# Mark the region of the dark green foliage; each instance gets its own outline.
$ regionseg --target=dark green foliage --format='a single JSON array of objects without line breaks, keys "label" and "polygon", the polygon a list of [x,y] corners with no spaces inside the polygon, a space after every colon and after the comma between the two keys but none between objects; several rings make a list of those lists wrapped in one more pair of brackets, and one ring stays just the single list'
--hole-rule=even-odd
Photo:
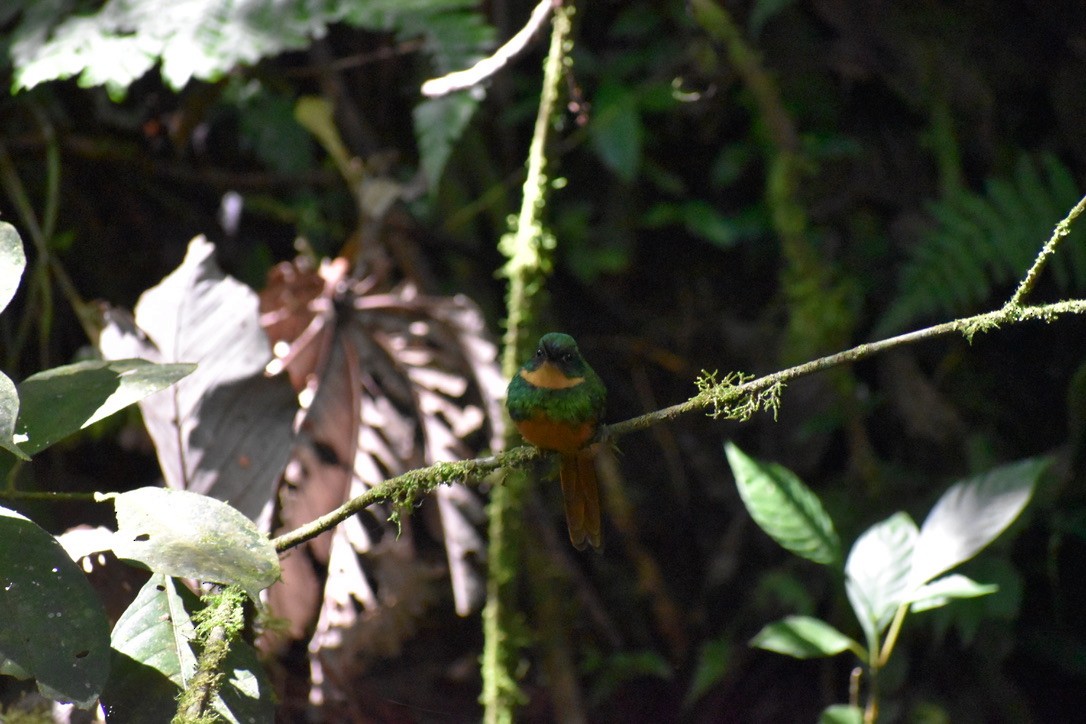
[{"label": "dark green foliage", "polygon": [[108,674],[109,646],[109,627],[102,606],[81,570],[56,539],[32,521],[10,509],[0,506],[0,609],[3,613],[3,624],[0,628],[0,674],[35,679],[43,696],[64,701],[74,701],[85,707],[93,703],[101,692]]},{"label": "dark green foliage", "polygon": [[[370,30],[393,33],[398,40],[420,38],[433,66],[420,70],[420,76],[441,75],[466,67],[483,56],[493,43],[493,31],[471,1],[461,0],[416,0],[412,2],[295,0],[237,3],[226,0],[208,0],[162,5],[154,0],[138,2],[107,2],[96,14],[68,15],[68,8],[44,3],[23,13],[8,47],[14,66],[14,90],[28,89],[47,81],[74,77],[85,87],[104,85],[115,100],[123,100],[131,85],[158,64],[165,82],[178,92],[192,80],[216,81],[239,65],[252,65],[268,57],[307,47],[339,21]],[[416,130],[422,165],[432,187],[437,183],[453,146],[477,107],[480,96],[462,92],[451,97],[421,100],[415,112]],[[297,138],[296,130],[280,128],[277,135]],[[292,161],[283,160],[273,165],[290,166]]]},{"label": "dark green foliage", "polygon": [[[1066,3],[799,3],[789,0],[577,3],[573,51],[546,155],[553,188],[542,211],[554,260],[539,323],[573,332],[609,388],[609,423],[687,400],[698,369],[771,371],[884,334],[998,306],[1007,298],[1086,180],[1086,59],[1074,50],[1086,27]],[[780,390],[780,417],[722,402],[723,421],[688,415],[618,439],[617,479],[607,478],[606,551],[592,558],[517,542],[495,565],[519,601],[545,597],[561,627],[528,610],[506,614],[508,688],[524,694],[519,720],[816,721],[828,701],[845,701],[855,650],[807,663],[747,646],[762,628],[768,649],[833,653],[844,640],[809,624],[816,617],[866,648],[864,627],[883,630],[914,529],[900,511],[919,524],[947,484],[1005,461],[1055,454],[1052,476],[1011,530],[977,558],[921,587],[880,683],[884,720],[1073,721],[1083,708],[1082,568],[1086,559],[1086,369],[1081,320],[1063,317],[1051,325],[1023,324],[963,340],[933,340],[853,366],[855,385],[823,371]],[[270,266],[295,256],[372,256],[420,291],[469,294],[479,302],[494,337],[505,315],[496,245],[519,201],[547,42],[546,23],[519,57],[477,89],[428,101],[419,94],[422,81],[469,66],[502,39],[517,31],[535,4],[426,0],[12,0],[0,3],[0,52],[11,83],[34,71],[44,82],[0,101],[0,215],[27,239],[28,272],[0,322],[3,373],[18,382],[69,361],[87,341],[51,270],[66,270],[81,297],[128,305],[181,259],[183,241],[200,232],[216,241],[224,268],[259,291]],[[335,672],[362,717],[479,720],[479,624],[413,584],[394,610],[418,611],[419,634],[376,660]],[[127,490],[160,473],[150,449],[130,450],[137,419],[91,440],[83,433],[16,463],[19,388],[0,379],[1,466],[18,492]],[[323,146],[294,119],[297,98],[320,95],[346,147],[379,182],[404,193],[358,245],[356,198]],[[460,494],[473,469],[451,461],[396,496],[395,512],[426,562],[447,570],[430,491]],[[783,542],[819,541],[832,569],[788,553],[747,514],[719,454],[721,437],[734,437],[765,475],[754,507]],[[1086,296],[1081,219],[1054,255],[1029,301]],[[515,542],[559,529],[558,486],[530,485],[528,515],[494,518]],[[735,63],[735,44],[709,34],[691,11],[708,4],[723,11],[781,102],[769,105]],[[88,505],[14,501],[11,505],[52,533],[93,519]],[[171,717],[179,685],[155,673],[161,688],[132,677],[130,710]],[[808,483],[836,533],[828,545],[817,514],[785,485],[776,510],[767,492],[782,465]],[[243,216],[233,236],[216,224],[216,209],[227,190],[244,198]],[[293,722],[313,711],[304,684],[277,700],[277,717]],[[850,597],[842,579],[848,545],[879,521],[851,565],[853,593],[878,592],[878,601]],[[16,719],[11,702],[34,684],[0,675],[0,719]],[[482,487],[501,503],[530,484],[512,473]],[[170,636],[153,607],[129,632]],[[332,722],[358,716],[328,697],[316,713]],[[860,708],[825,709],[822,721],[861,722]],[[444,408],[446,396],[412,382],[421,402]],[[304,644],[287,664],[309,682]],[[481,560],[476,542],[463,527],[464,561]],[[962,535],[984,527],[972,520],[949,529]],[[190,655],[156,637],[154,648]],[[380,635],[403,626],[365,626]]]},{"label": "dark green foliage", "polygon": [[[1051,154],[1043,153],[1036,157],[1020,156],[1012,177],[994,177],[987,182],[983,193],[962,191],[927,205],[933,224],[912,249],[901,274],[898,295],[874,331],[877,338],[904,329],[913,321],[937,317],[949,318],[977,309],[981,302],[1010,292],[1013,284],[1023,276],[1055,225],[1083,195],[1067,167]],[[1086,290],[1086,230],[1073,226],[1071,233],[1062,243],[1060,251],[1049,264],[1059,291]]]}]

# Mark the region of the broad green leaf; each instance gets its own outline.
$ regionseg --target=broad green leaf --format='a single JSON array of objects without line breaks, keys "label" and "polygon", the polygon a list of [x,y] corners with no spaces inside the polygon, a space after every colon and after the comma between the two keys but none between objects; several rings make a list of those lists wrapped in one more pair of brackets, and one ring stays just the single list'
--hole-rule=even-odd
[{"label": "broad green leaf", "polygon": [[243,514],[219,500],[191,492],[146,487],[124,493],[102,496],[114,500],[118,524],[113,550],[119,558],[138,561],[154,572],[177,577],[239,586],[256,599],[261,591],[279,578],[280,568],[277,554],[267,537]]},{"label": "broad green leaf", "polygon": [[819,718],[818,724],[863,724],[864,718],[863,711],[860,707],[843,704],[836,704],[828,707],[823,711]]},{"label": "broad green leaf", "polygon": [[906,601],[913,554],[918,532],[915,524],[906,513],[900,512],[868,529],[853,545],[845,565],[847,595],[854,611],[871,645],[891,621],[898,607]]},{"label": "broad green leaf", "polygon": [[0,506],[0,670],[14,674],[20,671],[35,678],[39,689],[44,696],[86,708],[94,703],[106,682],[109,660],[109,625],[101,604],[83,573],[52,535],[19,513]]},{"label": "broad green leaf", "polygon": [[790,616],[766,626],[750,641],[749,645],[802,659],[833,656],[849,650],[859,653],[863,650],[859,644],[829,624],[819,619],[805,616]]},{"label": "broad green leaf", "polygon": [[[198,658],[192,646],[195,635],[191,615],[200,608],[200,602],[183,584],[157,573],[151,577],[116,624],[112,634],[112,670],[102,701],[110,721],[122,721],[128,724],[157,724],[169,722],[176,708],[176,698],[194,675]],[[217,713],[228,722],[265,722],[274,720],[274,709],[269,683],[252,647],[240,640],[232,646],[225,663],[225,680],[213,704]]]},{"label": "broad green leaf", "polygon": [[14,438],[19,409],[19,399],[18,392],[14,384],[6,374],[0,371],[0,447],[7,450],[21,459],[29,461],[30,457],[17,446]]},{"label": "broad green leaf", "polygon": [[758,461],[748,456],[729,441],[724,447],[743,503],[759,527],[785,548],[807,559],[826,565],[837,564],[841,558],[840,542],[832,521],[816,495],[800,481],[796,475],[782,466]]},{"label": "broad green leaf", "polygon": [[999,591],[999,586],[994,584],[981,584],[961,574],[950,574],[926,584],[913,592],[908,598],[913,612],[918,612],[937,608],[948,604],[952,599],[971,598],[987,595]]},{"label": "broad green leaf", "polygon": [[969,559],[990,543],[1012,523],[1027,505],[1036,482],[1051,460],[1047,458],[1031,458],[1002,466],[955,484],[939,499],[923,523],[916,544],[910,581],[913,587],[917,587]]},{"label": "broad green leaf", "polygon": [[26,454],[34,454],[63,438],[138,401],[169,386],[192,372],[195,366],[191,364],[159,365],[140,359],[109,361],[91,360],[46,370],[28,378],[19,385],[20,411],[16,432],[27,437],[19,446]]},{"label": "broad green leaf", "polygon": [[638,172],[642,158],[642,145],[643,129],[640,112],[634,92],[629,87],[611,83],[601,86],[593,102],[593,115],[589,128],[593,145],[600,158],[619,178],[628,183],[632,182]]},{"label": "broad green leaf", "polygon": [[26,261],[21,238],[16,230],[10,223],[0,222],[0,313],[4,310],[10,302],[18,287],[26,265]]}]

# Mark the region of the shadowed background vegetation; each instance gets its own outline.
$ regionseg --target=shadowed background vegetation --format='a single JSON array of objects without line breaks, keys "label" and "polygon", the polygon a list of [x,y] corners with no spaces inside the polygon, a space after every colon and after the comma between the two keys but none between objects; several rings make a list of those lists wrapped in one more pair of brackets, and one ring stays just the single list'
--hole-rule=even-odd
[{"label": "shadowed background vegetation", "polygon": [[[540,329],[569,331],[608,387],[608,421],[617,421],[690,398],[701,370],[763,373],[890,334],[1002,305],[1058,222],[1086,189],[1086,11],[1079,2],[870,3],[843,0],[589,2],[578,8],[563,111],[548,155],[555,180],[544,214],[557,243]],[[0,75],[14,90],[0,99],[0,215],[22,231],[31,269],[0,327],[3,368],[14,380],[83,355],[102,325],[99,299],[126,308],[180,264],[190,238],[208,235],[224,270],[259,291],[271,340],[295,343],[311,319],[294,302],[327,300],[326,333],[352,357],[287,369],[299,390],[310,373],[344,384],[363,379],[363,398],[386,416],[366,454],[373,481],[422,464],[484,452],[500,439],[489,415],[501,390],[483,343],[499,339],[505,313],[497,242],[518,207],[548,31],[480,91],[424,100],[421,82],[469,65],[522,27],[530,2],[257,2],[235,5],[203,0],[185,10],[125,15],[122,2],[12,3],[0,11]],[[1058,461],[1020,521],[967,571],[1000,591],[913,618],[882,681],[886,721],[1060,721],[1086,704],[1086,621],[1081,614],[1086,525],[1082,470],[1086,397],[1084,321],[1071,317],[976,337],[929,341],[786,387],[778,419],[764,413],[743,424],[690,416],[622,439],[616,467],[604,471],[605,552],[581,556],[565,544],[557,485],[541,474],[524,525],[540,544],[523,566],[524,721],[813,721],[826,705],[847,700],[850,655],[804,663],[747,646],[764,624],[790,613],[817,615],[858,638],[841,586],[807,562],[790,557],[752,524],[729,473],[723,442],[793,469],[822,499],[846,541],[900,509],[919,520],[951,482],[1010,460],[1052,453]],[[409,545],[394,547],[385,509],[360,525],[373,548],[350,541],[371,584],[336,589],[331,540],[307,548],[309,597],[265,647],[287,722],[302,712],[315,685],[313,636],[335,639],[329,600],[351,613],[349,654],[323,660],[328,721],[471,721],[479,718],[480,551],[482,488],[459,499],[425,502],[407,525]],[[102,422],[19,471],[23,490],[130,490],[162,476],[138,418]],[[293,527],[351,492],[350,475],[320,467],[358,442],[330,415],[311,422],[311,446],[288,466],[273,529]],[[1086,230],[1078,225],[1033,294],[1040,301],[1086,296]],[[90,505],[17,505],[52,532],[109,518]],[[352,280],[349,315],[327,281]],[[0,704],[15,700],[22,689],[2,679]],[[323,258],[344,258],[344,268],[317,275]]]}]

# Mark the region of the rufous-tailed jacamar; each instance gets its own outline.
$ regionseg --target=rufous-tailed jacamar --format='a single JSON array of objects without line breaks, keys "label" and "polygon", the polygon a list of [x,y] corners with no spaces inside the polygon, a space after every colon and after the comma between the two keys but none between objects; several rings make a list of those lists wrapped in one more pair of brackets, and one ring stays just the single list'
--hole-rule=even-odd
[{"label": "rufous-tailed jacamar", "polygon": [[510,381],[507,392],[507,407],[514,423],[525,440],[541,449],[560,453],[560,479],[570,539],[576,548],[583,549],[587,543],[598,549],[601,544],[601,523],[599,497],[593,451],[588,447],[595,439],[605,406],[606,390],[601,380],[583,358],[574,339],[567,334],[549,333],[542,337],[534,354]]}]

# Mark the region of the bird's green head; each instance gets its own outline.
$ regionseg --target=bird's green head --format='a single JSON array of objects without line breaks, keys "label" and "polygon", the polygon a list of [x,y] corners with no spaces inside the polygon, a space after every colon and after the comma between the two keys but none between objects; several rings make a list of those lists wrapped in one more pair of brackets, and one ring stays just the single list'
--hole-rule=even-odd
[{"label": "bird's green head", "polygon": [[569,335],[562,333],[549,333],[542,337],[534,354],[523,367],[529,372],[535,372],[546,366],[552,366],[562,373],[566,378],[583,378],[588,368],[587,364],[581,355],[574,339]]}]

